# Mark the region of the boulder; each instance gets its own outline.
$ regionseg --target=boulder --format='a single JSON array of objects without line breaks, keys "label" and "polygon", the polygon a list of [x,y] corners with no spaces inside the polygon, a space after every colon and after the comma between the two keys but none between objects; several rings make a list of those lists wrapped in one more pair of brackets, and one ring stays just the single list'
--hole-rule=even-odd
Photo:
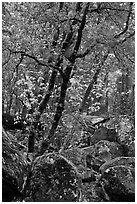
[{"label": "boulder", "polygon": [[72,162],[74,164],[77,166],[81,165],[85,167],[86,167],[86,163],[85,154],[83,150],[84,149],[81,149],[77,147],[73,147],[73,148],[62,151],[61,154],[62,155]]},{"label": "boulder", "polygon": [[124,141],[123,138],[121,141],[122,136],[120,136],[119,139],[118,143],[120,144],[123,149],[124,153],[124,156],[127,157],[135,157],[135,141],[133,141],[130,137],[126,137]]},{"label": "boulder", "polygon": [[107,131],[108,141],[113,141],[113,142],[117,141],[117,133],[115,129],[113,128],[109,129],[111,128],[106,129],[109,131]]},{"label": "boulder", "polygon": [[94,153],[94,145],[90,146],[82,148],[81,149],[86,155],[91,154],[92,154],[93,151]]},{"label": "boulder", "polygon": [[124,117],[126,118],[121,118],[121,120],[119,124],[118,131],[117,141],[123,148],[124,152],[124,156],[127,157],[135,157],[135,129],[133,121],[128,118]]},{"label": "boulder", "polygon": [[5,171],[3,168],[2,170],[2,202],[10,202],[14,201],[18,198],[21,197],[21,194],[18,187],[18,183],[16,178],[15,177],[15,176],[10,175],[8,171]]},{"label": "boulder", "polygon": [[[65,157],[75,165],[79,174],[81,178],[83,183],[87,183],[92,182],[96,180],[96,174],[94,174],[94,173],[91,169],[87,168],[86,161],[86,156],[89,150],[88,151],[88,147],[86,148],[82,148],[82,149],[75,147],[70,149],[69,149],[62,152],[61,154]],[[86,151],[87,149],[87,153]],[[90,150],[90,147],[89,148]]]},{"label": "boulder", "polygon": [[58,155],[54,153],[52,153],[46,154],[45,152],[45,154],[37,158],[34,162],[31,175],[30,180],[28,187],[28,193],[27,193],[25,201],[28,202],[74,202],[79,201],[80,193],[80,185],[81,179],[80,181],[79,175],[75,166],[69,161],[64,157],[62,155]]},{"label": "boulder", "polygon": [[109,168],[105,170],[101,177],[99,181],[100,187],[101,185],[104,192],[104,195],[107,195],[108,200],[112,202],[134,202],[135,200],[135,169],[133,168],[121,165],[122,166],[114,166]]},{"label": "boulder", "polygon": [[14,135],[7,133],[3,128],[2,133],[2,201],[5,202],[10,202],[15,201],[15,199],[20,197],[21,193],[20,193],[23,187],[24,181],[26,177],[27,173],[27,163],[24,158],[23,159],[22,153],[19,149],[18,143]]},{"label": "boulder", "polygon": [[99,190],[100,190],[98,186],[97,187],[96,182],[91,182],[89,183],[84,183],[82,187],[82,194],[83,198],[82,202],[104,202],[106,201],[104,196],[101,195],[100,197]]},{"label": "boulder", "polygon": [[105,163],[100,167],[100,171],[102,174],[109,168],[115,166],[122,166],[120,165],[129,167],[134,168],[135,168],[135,157],[118,157],[116,158],[111,160]]},{"label": "boulder", "polygon": [[93,145],[98,142],[102,140],[107,140],[112,142],[116,142],[117,138],[117,134],[115,129],[109,129],[105,127],[101,127],[99,128],[96,130],[95,130],[94,134],[91,138],[90,140],[90,144]]},{"label": "boulder", "polygon": [[[112,160],[110,159],[114,159],[114,158],[123,156],[123,152],[121,147],[118,143],[114,142],[110,142],[105,140],[103,140],[97,143],[93,146],[91,146],[93,147],[89,149],[91,149],[91,153],[87,153],[86,158],[86,161],[87,167],[93,169],[95,171],[99,172],[100,165],[101,167],[102,165],[102,164],[106,162]],[[87,152],[87,148],[86,151]]]}]

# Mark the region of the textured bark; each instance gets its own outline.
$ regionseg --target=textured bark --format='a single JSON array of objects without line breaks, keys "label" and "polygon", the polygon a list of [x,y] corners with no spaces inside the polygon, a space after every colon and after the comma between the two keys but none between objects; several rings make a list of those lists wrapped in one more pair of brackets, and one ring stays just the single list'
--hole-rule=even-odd
[{"label": "textured bark", "polygon": [[64,109],[65,96],[66,96],[67,87],[69,80],[73,65],[71,65],[67,67],[65,71],[65,75],[63,79],[63,81],[61,87],[60,97],[59,100],[56,111],[52,125],[51,130],[50,128],[49,136],[48,136],[51,142],[54,142],[54,136],[53,138],[56,129],[58,125],[58,123],[62,115],[62,113]]},{"label": "textured bark", "polygon": [[40,114],[42,114],[44,110],[45,109],[46,109],[47,104],[51,95],[54,88],[56,78],[57,74],[57,70],[53,70],[50,78],[48,90],[44,98],[40,104],[39,106],[39,110]]},{"label": "textured bark", "polygon": [[99,69],[97,69],[94,75],[92,80],[87,88],[86,92],[85,93],[80,107],[79,110],[81,113],[84,111],[87,100],[91,91],[92,91],[93,87],[93,85],[97,83],[97,79],[101,69],[100,67]]},{"label": "textured bark", "polygon": [[102,60],[99,65],[99,67],[96,71],[94,75],[92,80],[87,88],[82,101],[81,105],[79,109],[79,113],[80,111],[81,113],[85,110],[85,106],[88,98],[93,88],[93,85],[97,83],[97,79],[102,67],[108,56],[108,51],[106,55],[105,54]]},{"label": "textured bark", "polygon": [[34,151],[35,135],[35,133],[36,132],[32,131],[29,133],[28,144],[28,153],[33,153]]},{"label": "textured bark", "polygon": [[62,115],[62,113],[64,109],[64,105],[66,93],[72,69],[75,62],[76,56],[80,46],[82,38],[82,32],[85,26],[86,20],[86,16],[88,11],[89,3],[87,3],[83,12],[83,15],[81,23],[78,30],[78,33],[74,49],[72,53],[72,54],[69,59],[70,63],[66,68],[64,72],[63,81],[61,87],[60,97],[59,100],[56,111],[52,125],[51,129],[50,129],[48,137],[51,142],[54,143],[54,135],[60,119]]},{"label": "textured bark", "polygon": [[[55,83],[57,74],[58,72],[58,70],[54,69],[52,72],[50,79],[49,84],[48,90],[44,98],[41,103],[40,102],[39,108],[40,116],[43,112],[45,108],[46,109],[47,104],[54,88]],[[54,35],[52,45],[55,46],[57,45],[57,41],[59,37],[59,28],[58,26],[57,30]],[[59,68],[62,62],[62,57],[59,55],[56,62],[55,67]],[[63,4],[65,3],[60,2],[59,5],[59,13],[63,7]],[[37,118],[39,118],[38,116]]]},{"label": "textured bark", "polygon": [[[40,104],[39,106],[39,110],[40,114],[42,114],[44,110],[45,109],[46,109],[47,104],[54,88],[55,83],[58,70],[57,72],[57,70],[53,70],[50,78],[48,90],[44,98]],[[59,56],[58,58],[55,66],[57,67],[61,67],[60,66],[62,62],[62,58]]]}]

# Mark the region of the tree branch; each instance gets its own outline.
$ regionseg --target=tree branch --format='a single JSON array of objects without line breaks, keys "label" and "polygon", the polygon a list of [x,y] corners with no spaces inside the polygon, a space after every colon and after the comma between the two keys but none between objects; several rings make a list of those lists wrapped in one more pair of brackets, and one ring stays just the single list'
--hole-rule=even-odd
[{"label": "tree branch", "polygon": [[108,10],[117,11],[123,11],[121,12],[125,11],[123,12],[129,12],[129,10],[125,9],[114,8],[108,7],[106,7],[102,8],[104,7],[100,8],[106,10],[104,9]]},{"label": "tree branch", "polygon": [[125,42],[129,39],[135,35],[135,30],[132,34],[131,32],[130,35],[129,35],[122,40],[118,42],[120,43],[118,44],[121,44]]},{"label": "tree branch", "polygon": [[86,20],[86,16],[88,11],[89,5],[89,1],[86,5],[85,10],[84,8],[84,12],[80,26],[79,26],[77,38],[73,53],[72,54],[70,58],[70,60],[74,61],[73,60],[75,59],[80,46],[82,38],[82,32],[85,26]]},{"label": "tree branch", "polygon": [[130,2],[129,9],[129,13],[128,13],[125,27],[123,30],[123,32],[122,30],[119,34],[115,35],[114,39],[115,37],[116,39],[120,37],[122,35],[128,30],[130,17],[132,12],[132,8],[133,2]]},{"label": "tree branch", "polygon": [[4,66],[9,62],[11,54],[10,50],[8,51],[10,52],[8,58],[5,62],[2,63],[2,66]]},{"label": "tree branch", "polygon": [[37,64],[43,66],[45,66],[49,68],[52,68],[60,72],[60,73],[63,78],[64,74],[63,71],[58,67],[53,65],[49,63],[44,63],[38,60],[37,57],[31,55],[26,53],[23,51],[12,51],[12,54],[18,54],[18,53],[23,55],[24,56],[28,57],[34,60],[34,62],[35,60]]},{"label": "tree branch", "polygon": [[87,48],[85,52],[77,54],[76,57],[77,58],[82,58],[86,56],[88,53],[89,55],[89,53],[91,50],[92,49],[96,46],[97,43],[93,45],[89,48]]},{"label": "tree branch", "polygon": [[131,59],[128,55],[123,52],[123,54],[130,62],[134,64],[135,62],[135,61]]},{"label": "tree branch", "polygon": [[88,98],[91,91],[92,91],[93,87],[93,85],[97,83],[97,79],[102,67],[102,66],[106,60],[108,56],[108,52],[109,53],[108,51],[104,56],[102,60],[99,64],[99,68],[96,69],[98,70],[96,70],[92,79],[88,87],[87,88],[83,98],[82,102],[80,106],[79,111],[80,112],[82,113],[83,112]]},{"label": "tree branch", "polygon": [[[44,98],[41,102],[39,106],[39,110],[40,114],[42,114],[44,110],[45,110],[50,97],[52,93],[54,87],[57,74],[57,71],[55,70],[53,70],[50,78],[48,89],[47,93],[46,93]],[[56,64],[56,66],[58,66],[59,67],[62,61],[62,58],[58,57]]]},{"label": "tree branch", "polygon": [[[74,17],[75,18],[70,18],[69,21],[76,21],[80,23],[81,23],[81,20]],[[60,20],[61,23],[63,23],[67,21],[68,23],[68,19],[69,18]]]}]

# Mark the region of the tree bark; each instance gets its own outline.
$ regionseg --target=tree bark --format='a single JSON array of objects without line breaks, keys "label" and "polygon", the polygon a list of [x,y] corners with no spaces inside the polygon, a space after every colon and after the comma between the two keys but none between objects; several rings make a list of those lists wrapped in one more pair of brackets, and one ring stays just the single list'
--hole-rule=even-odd
[{"label": "tree bark", "polygon": [[[50,78],[48,90],[44,98],[41,103],[40,102],[39,108],[40,116],[43,112],[45,108],[46,109],[47,104],[54,88],[55,83],[57,74],[59,72],[57,70],[53,70]],[[62,62],[62,58],[59,56],[58,58],[55,66],[60,67],[60,66]]]},{"label": "tree bark", "polygon": [[85,26],[86,20],[86,16],[88,11],[89,3],[87,3],[83,12],[82,20],[80,25],[78,29],[78,33],[76,41],[72,55],[68,59],[70,62],[68,66],[66,68],[64,72],[63,81],[61,87],[60,98],[57,107],[56,111],[52,125],[51,129],[50,129],[48,137],[51,142],[54,143],[54,135],[60,119],[62,115],[62,113],[64,109],[64,105],[66,93],[72,69],[75,62],[76,56],[80,46],[82,38],[82,32]]},{"label": "tree bark", "polygon": [[80,107],[79,110],[80,113],[84,112],[86,103],[89,96],[93,88],[93,85],[97,83],[97,79],[102,67],[108,56],[108,51],[105,56],[104,54],[104,56],[102,60],[99,65],[99,66],[95,72],[92,80],[87,88],[85,93]]},{"label": "tree bark", "polygon": [[52,125],[51,129],[50,129],[48,137],[53,144],[54,142],[54,134],[58,125],[60,119],[62,115],[62,113],[64,109],[65,98],[68,84],[72,69],[73,65],[72,63],[71,65],[67,66],[66,70],[65,71],[65,76],[63,77],[63,81],[61,87],[60,96],[56,111]]},{"label": "tree bark", "polygon": [[86,92],[85,93],[80,107],[79,110],[80,113],[84,112],[86,103],[90,93],[93,88],[93,85],[97,83],[97,79],[101,69],[101,67],[99,67],[96,71],[94,75],[92,80],[87,88]]}]

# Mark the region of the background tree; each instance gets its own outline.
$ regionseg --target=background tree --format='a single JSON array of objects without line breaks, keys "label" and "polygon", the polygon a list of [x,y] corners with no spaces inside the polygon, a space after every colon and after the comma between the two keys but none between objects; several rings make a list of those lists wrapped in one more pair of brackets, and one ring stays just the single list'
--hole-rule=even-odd
[{"label": "background tree", "polygon": [[2,7],[3,11],[3,23],[2,27],[3,37],[3,112],[20,115],[32,122],[37,122],[42,121],[46,128],[43,140],[48,139],[50,143],[57,144],[58,148],[63,145],[66,135],[70,135],[79,130],[72,130],[72,115],[84,112],[89,115],[110,116],[117,118],[122,115],[127,115],[127,117],[134,118],[134,113],[132,106],[134,107],[134,36],[134,3],[130,2],[92,2],[88,3],[84,2],[71,2],[67,3],[45,2],[4,2]]}]

